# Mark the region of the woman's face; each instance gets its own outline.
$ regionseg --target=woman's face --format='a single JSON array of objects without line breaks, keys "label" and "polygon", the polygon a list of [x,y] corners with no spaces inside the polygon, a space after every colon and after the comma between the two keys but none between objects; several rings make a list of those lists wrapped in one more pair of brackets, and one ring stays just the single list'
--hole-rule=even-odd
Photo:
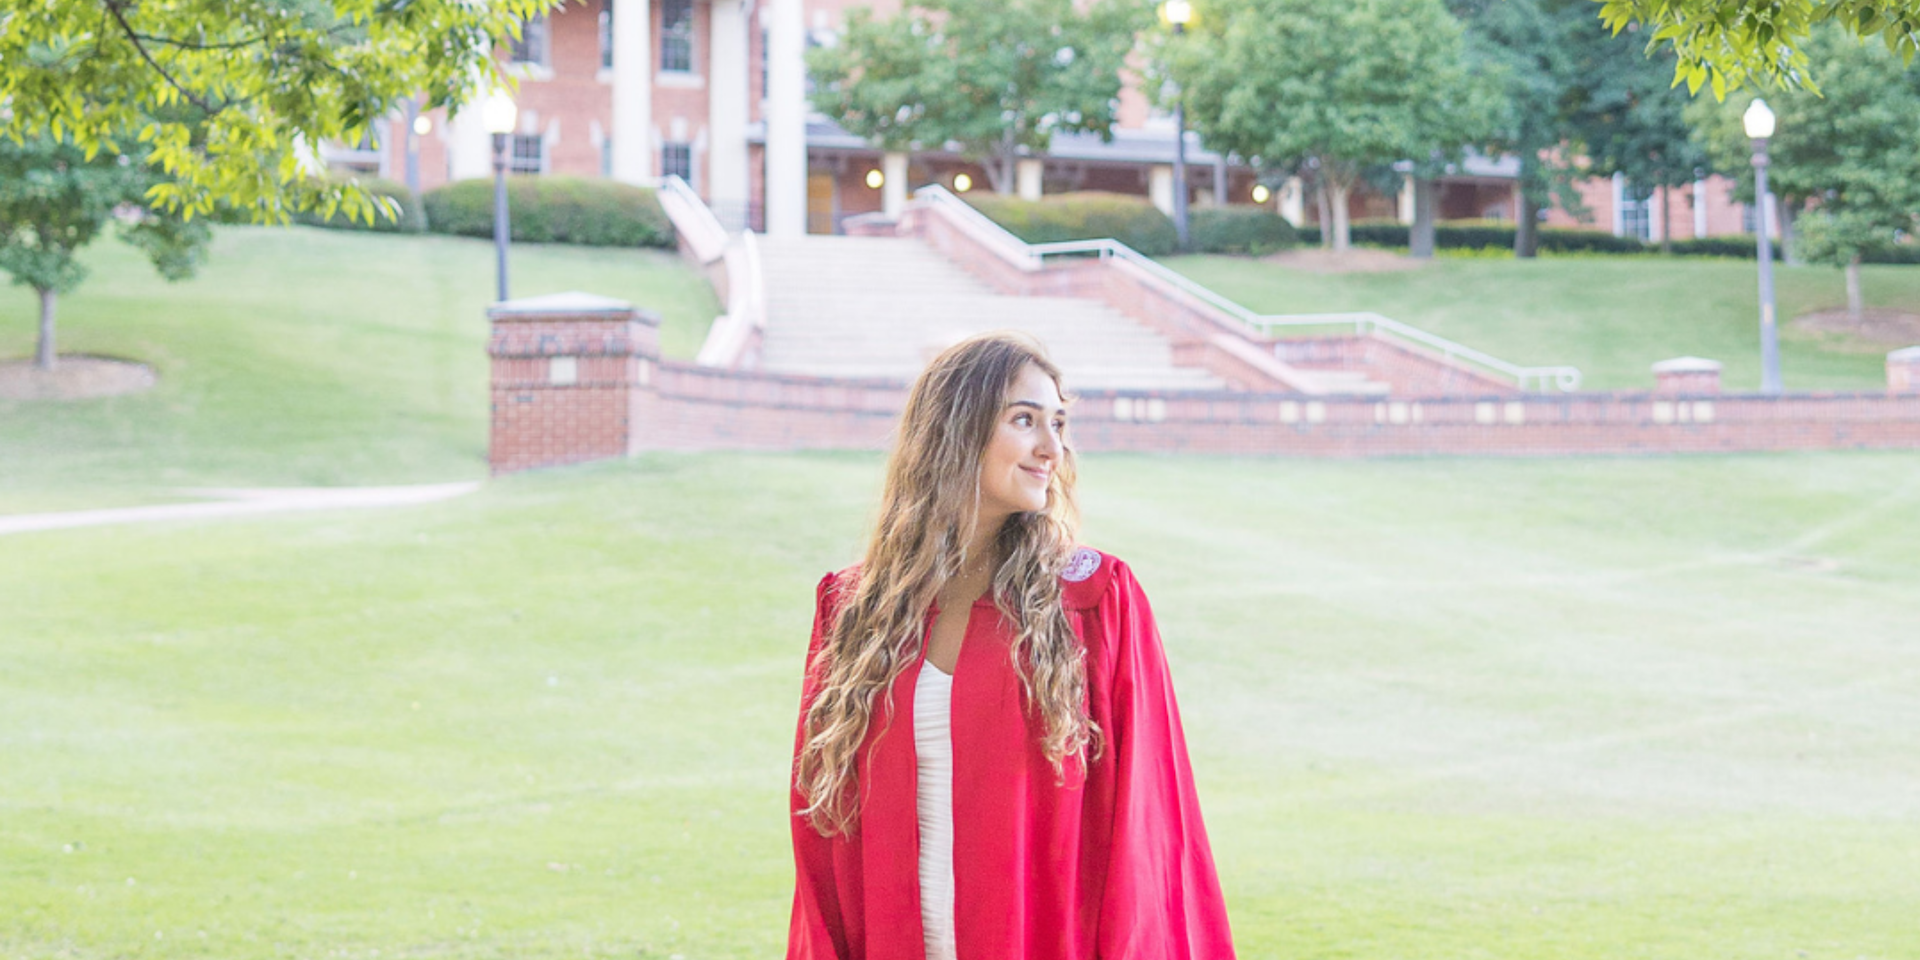
[{"label": "woman's face", "polygon": [[1054,380],[1036,365],[1024,364],[1008,387],[996,425],[983,454],[980,479],[980,507],[983,521],[996,522],[1016,512],[1040,511],[1046,507],[1050,480],[1063,455],[1063,432],[1067,423],[1064,405]]}]

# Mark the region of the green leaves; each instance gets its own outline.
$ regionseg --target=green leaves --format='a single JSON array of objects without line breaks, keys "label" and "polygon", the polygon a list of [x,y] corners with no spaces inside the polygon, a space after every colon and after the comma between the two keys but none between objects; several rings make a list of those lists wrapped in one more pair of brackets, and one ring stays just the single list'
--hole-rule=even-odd
[{"label": "green leaves", "polygon": [[[10,273],[15,283],[53,294],[72,291],[87,275],[75,254],[94,240],[110,221],[118,221],[120,237],[145,252],[158,271],[170,281],[191,276],[203,258],[211,233],[205,221],[190,222],[185,210],[166,212],[147,203],[154,189],[170,185],[136,156],[100,149],[88,151],[69,141],[44,136],[14,140],[0,138],[0,269]],[[43,354],[50,358],[51,343],[43,342]]]},{"label": "green leaves", "polygon": [[1684,78],[1695,93],[1708,78],[1718,100],[1753,79],[1777,89],[1804,87],[1818,91],[1817,73],[1802,51],[1816,28],[1829,24],[1862,39],[1879,36],[1888,50],[1909,64],[1920,47],[1920,3],[1915,0],[1628,0],[1594,0],[1600,4],[1600,19],[1617,33],[1636,23],[1651,26],[1650,45],[1668,45],[1677,56],[1676,83]]},{"label": "green leaves", "polygon": [[809,52],[809,71],[815,82],[814,106],[853,132],[888,150],[904,150],[956,141],[970,157],[999,159],[1005,167],[1020,152],[1045,152],[1055,131],[1089,131],[1109,135],[1121,88],[1120,73],[1147,8],[1136,0],[1102,0],[1083,7],[1067,0],[928,0],[881,21],[862,9],[851,10],[839,44]]},{"label": "green leaves", "polygon": [[11,4],[0,28],[0,99],[12,108],[0,117],[0,135],[14,140],[47,135],[70,140],[88,154],[119,151],[118,137],[137,130],[147,161],[168,178],[148,198],[185,216],[206,215],[222,202],[260,221],[284,222],[290,213],[331,203],[372,217],[376,205],[355,186],[327,181],[301,160],[312,144],[358,140],[403,97],[425,94],[435,106],[465,102],[498,81],[488,43],[558,0],[140,0],[42,0],[32,4]]},{"label": "green leaves", "polygon": [[1484,77],[1468,70],[1460,27],[1439,0],[1359,0],[1334,6],[1305,0],[1216,0],[1196,5],[1194,26],[1182,37],[1167,38],[1159,49],[1187,104],[1189,120],[1211,147],[1261,159],[1266,166],[1284,169],[1312,158],[1321,170],[1353,171],[1365,166],[1452,152],[1488,133],[1492,124],[1490,91]]}]

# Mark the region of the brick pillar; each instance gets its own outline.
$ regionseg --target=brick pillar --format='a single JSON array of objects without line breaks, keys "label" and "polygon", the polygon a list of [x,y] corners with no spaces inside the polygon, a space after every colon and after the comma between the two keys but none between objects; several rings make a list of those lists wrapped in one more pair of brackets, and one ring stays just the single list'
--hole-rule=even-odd
[{"label": "brick pillar", "polygon": [[653,364],[658,358],[658,317],[622,301],[579,293],[568,293],[501,302],[489,308],[492,407],[489,459],[493,474],[629,455],[632,449],[631,420],[637,394],[650,384]]},{"label": "brick pillar", "polygon": [[1886,361],[1889,392],[1895,394],[1920,394],[1920,345],[1895,351],[1888,354]]},{"label": "brick pillar", "polygon": [[1722,363],[1708,359],[1688,356],[1657,362],[1652,367],[1656,383],[1655,392],[1660,394],[1683,395],[1718,394],[1722,391],[1720,382]]}]

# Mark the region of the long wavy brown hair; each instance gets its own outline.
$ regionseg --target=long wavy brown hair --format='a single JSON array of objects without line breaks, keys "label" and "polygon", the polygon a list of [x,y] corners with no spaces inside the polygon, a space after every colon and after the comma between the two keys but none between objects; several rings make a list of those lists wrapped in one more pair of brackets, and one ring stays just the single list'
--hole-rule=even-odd
[{"label": "long wavy brown hair", "polygon": [[[796,762],[795,785],[808,806],[799,811],[824,836],[854,832],[861,804],[855,762],[884,690],[922,654],[926,614],[943,583],[967,567],[965,536],[978,512],[981,458],[999,422],[1009,385],[1029,363],[1047,374],[1066,397],[1060,372],[1036,344],[1016,335],[987,334],[964,341],[939,354],[911,389],[889,461],[879,516],[855,583],[840,583],[839,613],[811,669],[819,679],[818,692],[806,712],[803,744]],[[1078,516],[1074,495],[1075,456],[1063,437],[1061,457],[1051,475],[1045,508],[1014,514],[1005,521],[994,542],[992,594],[996,608],[1016,632],[1010,652],[1030,709],[1041,720],[1040,746],[1059,776],[1100,749],[1101,732],[1087,713],[1084,652],[1064,613],[1060,574],[1074,547]]]}]

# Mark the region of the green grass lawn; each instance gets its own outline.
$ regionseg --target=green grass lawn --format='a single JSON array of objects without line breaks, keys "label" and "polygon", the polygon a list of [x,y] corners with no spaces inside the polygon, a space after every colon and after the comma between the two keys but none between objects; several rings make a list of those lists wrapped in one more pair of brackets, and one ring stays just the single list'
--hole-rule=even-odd
[{"label": "green grass lawn", "polygon": [[[814,579],[852,557],[878,485],[879,457],[850,455],[673,455],[497,481],[470,498],[426,507],[20,535],[0,541],[0,955],[31,957],[776,957],[791,889],[783,781]],[[1083,471],[1089,540],[1131,559],[1154,599],[1172,657],[1236,934],[1246,957],[1920,958],[1920,700],[1919,455],[1337,463],[1096,456]]]},{"label": "green grass lawn", "polygon": [[[1758,390],[1760,378],[1756,264],[1729,259],[1592,256],[1546,256],[1530,262],[1488,257],[1439,258],[1423,269],[1380,273],[1316,274],[1260,260],[1217,256],[1179,257],[1166,262],[1175,269],[1254,310],[1267,313],[1377,312],[1522,365],[1571,364],[1582,369],[1586,389],[1651,390],[1653,362],[1683,355],[1705,356],[1724,363],[1723,381],[1727,390]],[[1884,354],[1904,344],[1872,344],[1842,335],[1806,330],[1787,322],[1792,317],[1845,306],[1842,272],[1831,267],[1781,267],[1776,268],[1783,379],[1790,390],[1884,389]],[[1920,313],[1920,268],[1897,266],[1864,266],[1863,287],[1866,304]]]},{"label": "green grass lawn", "polygon": [[[206,268],[192,281],[168,285],[125,244],[102,240],[86,252],[93,277],[59,304],[60,349],[134,359],[156,366],[161,384],[149,394],[70,404],[0,402],[0,513],[87,506],[155,495],[183,486],[324,485],[448,480],[483,476],[487,422],[486,308],[494,292],[493,246],[478,240],[320,230],[220,227]],[[522,244],[512,250],[513,293],[520,297],[575,289],[630,300],[663,315],[662,348],[670,356],[691,357],[719,308],[707,281],[670,252]],[[26,288],[0,288],[0,357],[31,356],[38,302]]]},{"label": "green grass lawn", "polygon": [[[675,454],[497,479],[469,497],[430,505],[0,536],[0,957],[141,958],[761,958],[780,955],[791,886],[784,783],[814,581],[854,557],[879,486],[878,454]],[[1154,599],[1174,666],[1236,936],[1246,958],[1920,959],[1920,644],[1920,453],[1732,457],[1334,462],[1100,455],[1083,464],[1086,540],[1131,560]],[[65,306],[69,346],[156,363],[164,380],[154,393],[91,403],[0,405],[0,513],[176,498],[180,486],[445,481],[484,474],[486,244],[294,230],[223,230],[206,275],[170,288],[111,243],[92,254],[99,274]],[[520,293],[576,288],[631,298],[668,315],[668,352],[687,355],[715,307],[700,278],[668,255],[521,247],[515,260]],[[1385,304],[1334,302],[1334,286],[1482,277],[1490,302],[1557,274],[1578,305],[1594,264],[1656,279],[1668,265],[1643,261],[1446,262],[1429,274],[1300,281],[1241,261],[1182,262],[1325,297],[1264,309],[1374,309],[1422,322]],[[0,298],[0,355],[25,353],[31,297]],[[1625,343],[1630,355],[1726,351]],[[1660,333],[1651,321],[1620,328],[1623,338]]]}]

